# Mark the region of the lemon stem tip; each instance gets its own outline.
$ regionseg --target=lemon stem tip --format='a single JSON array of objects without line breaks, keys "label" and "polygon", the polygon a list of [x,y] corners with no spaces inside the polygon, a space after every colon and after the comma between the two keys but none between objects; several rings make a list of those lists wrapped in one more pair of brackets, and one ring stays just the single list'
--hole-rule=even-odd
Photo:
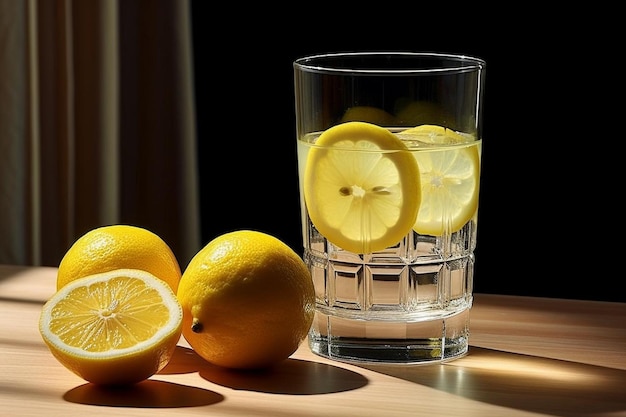
[{"label": "lemon stem tip", "polygon": [[203,327],[202,325],[197,318],[194,318],[192,323],[191,330],[195,333],[199,333],[202,331]]}]

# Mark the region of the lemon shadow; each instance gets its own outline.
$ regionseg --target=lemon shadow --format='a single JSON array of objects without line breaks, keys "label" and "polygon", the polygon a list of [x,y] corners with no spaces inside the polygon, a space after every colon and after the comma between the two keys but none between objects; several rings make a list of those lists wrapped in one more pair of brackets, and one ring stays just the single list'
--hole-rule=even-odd
[{"label": "lemon shadow", "polygon": [[193,349],[178,345],[177,345],[172,357],[169,362],[158,374],[162,374],[166,375],[175,374],[194,373],[199,371],[204,366],[208,363],[196,353]]},{"label": "lemon shadow", "polygon": [[212,365],[207,362],[206,366],[201,369],[199,373],[201,377],[213,383],[236,390],[244,390],[275,394],[306,395],[325,394],[341,392],[362,388],[368,384],[367,378],[360,374],[346,369],[331,365],[303,360],[288,358],[270,369],[255,371],[241,371],[228,369]]},{"label": "lemon shadow", "polygon": [[151,408],[174,408],[203,406],[215,404],[225,400],[221,394],[209,390],[169,382],[154,380],[147,380],[136,384],[122,387],[106,387],[88,383],[72,389],[65,393],[63,397],[66,401],[79,404],[118,407]]},{"label": "lemon shadow", "polygon": [[626,411],[626,397],[624,387],[626,380],[626,371],[566,361],[499,351],[475,347],[471,347],[469,353],[465,357],[440,365],[397,366],[379,365],[359,365],[363,368],[443,391],[466,398],[503,407],[537,413],[570,417],[585,417]]}]

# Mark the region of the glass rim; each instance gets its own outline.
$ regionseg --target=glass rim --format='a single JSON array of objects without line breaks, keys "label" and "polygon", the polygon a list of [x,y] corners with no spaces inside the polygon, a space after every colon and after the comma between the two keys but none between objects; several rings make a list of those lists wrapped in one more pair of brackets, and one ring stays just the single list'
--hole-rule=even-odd
[{"label": "glass rim", "polygon": [[[298,58],[293,62],[294,68],[308,72],[356,74],[419,74],[452,73],[484,70],[486,63],[484,59],[469,55],[449,53],[401,51],[363,51],[359,52],[339,52],[309,55]],[[333,61],[343,58],[379,58],[384,56],[400,58],[421,58],[425,60],[446,60],[450,63],[458,63],[458,65],[440,65],[405,67],[368,67],[364,65],[350,67],[334,65]]]}]

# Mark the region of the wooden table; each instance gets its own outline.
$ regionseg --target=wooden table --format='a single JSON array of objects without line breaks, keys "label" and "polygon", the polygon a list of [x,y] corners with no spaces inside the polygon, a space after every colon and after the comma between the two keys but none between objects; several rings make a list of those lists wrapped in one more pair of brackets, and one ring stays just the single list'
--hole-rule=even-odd
[{"label": "wooden table", "polygon": [[141,416],[422,416],[626,416],[626,304],[477,294],[471,316],[471,347],[468,356],[445,364],[414,366],[359,366],[330,361],[311,354],[305,342],[294,355],[272,371],[260,374],[230,372],[211,365],[199,358],[182,338],[174,358],[164,371],[133,387],[117,391],[106,390],[87,383],[62,367],[52,356],[42,341],[36,324],[43,303],[55,289],[56,268],[0,266],[0,417],[40,416],[52,417]]}]

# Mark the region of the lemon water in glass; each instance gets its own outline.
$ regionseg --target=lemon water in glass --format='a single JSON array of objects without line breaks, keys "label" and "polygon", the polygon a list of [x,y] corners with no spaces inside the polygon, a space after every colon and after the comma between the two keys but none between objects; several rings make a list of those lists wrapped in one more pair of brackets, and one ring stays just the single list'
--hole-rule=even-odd
[{"label": "lemon water in glass", "polygon": [[304,250],[303,257],[311,272],[316,292],[316,315],[308,337],[310,349],[320,356],[348,362],[417,363],[442,362],[463,356],[468,351],[470,331],[469,315],[472,304],[474,257],[476,242],[482,140],[481,113],[485,62],[479,58],[445,54],[394,52],[319,54],[294,61],[298,163]]}]

